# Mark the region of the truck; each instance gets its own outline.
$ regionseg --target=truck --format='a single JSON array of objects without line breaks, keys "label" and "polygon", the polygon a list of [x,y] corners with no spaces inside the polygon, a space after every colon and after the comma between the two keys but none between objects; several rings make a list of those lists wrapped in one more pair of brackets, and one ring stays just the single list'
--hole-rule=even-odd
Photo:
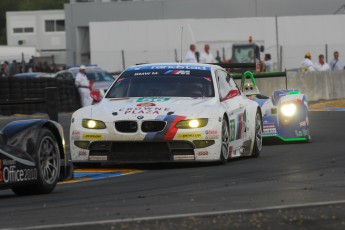
[{"label": "truck", "polygon": [[[236,64],[239,63],[249,63],[253,64],[254,63],[256,65],[256,69],[251,71],[260,72],[262,72],[263,68],[260,56],[260,52],[264,52],[264,46],[259,46],[255,43],[253,43],[250,39],[248,43],[234,43],[232,46],[232,55],[230,63]],[[233,71],[237,72],[236,70]]]}]

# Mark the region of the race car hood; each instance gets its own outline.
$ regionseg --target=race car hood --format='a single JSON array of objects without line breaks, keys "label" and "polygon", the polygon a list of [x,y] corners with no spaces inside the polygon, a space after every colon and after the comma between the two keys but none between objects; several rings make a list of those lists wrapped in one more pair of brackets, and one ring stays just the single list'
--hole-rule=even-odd
[{"label": "race car hood", "polygon": [[[115,120],[128,120],[145,119],[143,120],[152,119],[159,119],[158,116],[173,115],[185,116],[187,118],[193,118],[216,117],[217,114],[214,106],[218,103],[216,98],[196,98],[180,97],[178,98],[131,98],[109,99],[104,99],[98,104],[88,108],[89,112],[90,118],[97,119],[107,122],[111,122]],[[84,111],[82,114],[86,119],[88,112]]]}]

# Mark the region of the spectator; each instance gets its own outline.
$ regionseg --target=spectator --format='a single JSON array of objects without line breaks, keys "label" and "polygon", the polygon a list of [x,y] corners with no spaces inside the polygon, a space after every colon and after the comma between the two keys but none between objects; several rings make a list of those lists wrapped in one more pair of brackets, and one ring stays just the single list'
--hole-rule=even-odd
[{"label": "spectator", "polygon": [[205,44],[204,47],[204,52],[201,53],[200,60],[201,63],[215,63],[215,60],[212,54],[211,52],[210,54],[210,48],[209,44]]},{"label": "spectator", "polygon": [[325,62],[324,57],[323,53],[322,55],[321,53],[319,56],[319,61],[317,63],[316,62],[314,66],[315,70],[320,71],[329,71],[330,69],[330,68],[329,64]]},{"label": "spectator", "polygon": [[191,44],[190,47],[190,48],[187,53],[185,57],[185,62],[190,63],[197,63],[198,61],[197,59],[196,48],[195,44]]},{"label": "spectator", "polygon": [[266,55],[265,53],[264,60],[265,72],[272,72],[273,70],[273,62],[271,60],[271,56],[268,52]]},{"label": "spectator", "polygon": [[303,71],[315,71],[314,67],[313,66],[313,62],[311,60],[311,55],[308,51],[305,55],[305,59],[302,61],[300,69]]},{"label": "spectator", "polygon": [[329,63],[331,64],[329,64],[332,71],[342,70],[344,69],[344,65],[339,59],[339,52],[337,51],[335,51],[333,55],[334,55],[334,59]]},{"label": "spectator", "polygon": [[9,69],[9,65],[8,61],[5,61],[2,65],[2,76],[5,77],[9,77],[10,74]]},{"label": "spectator", "polygon": [[86,67],[83,65],[81,65],[79,69],[79,73],[76,76],[75,80],[75,84],[78,89],[79,95],[80,93],[80,98],[82,106],[83,107],[91,105],[93,101],[93,99],[91,98],[89,86],[90,83],[85,73]]},{"label": "spectator", "polygon": [[11,64],[8,65],[9,71],[9,76],[14,76],[15,74],[19,73],[18,69],[18,65],[16,60],[13,60]]}]

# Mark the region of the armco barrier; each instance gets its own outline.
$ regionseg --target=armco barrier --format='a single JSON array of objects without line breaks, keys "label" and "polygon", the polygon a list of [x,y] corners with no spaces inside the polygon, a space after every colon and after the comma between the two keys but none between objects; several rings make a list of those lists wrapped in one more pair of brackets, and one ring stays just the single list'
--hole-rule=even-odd
[{"label": "armco barrier", "polygon": [[[12,101],[33,100],[46,98],[46,87],[56,87],[57,89],[56,101],[57,111],[60,112],[71,112],[80,108],[80,98],[73,80],[58,80],[54,78],[18,78],[14,77],[6,78],[0,78],[0,102]],[[0,114],[3,115],[21,114],[46,113],[46,107],[44,103],[30,103],[20,104],[16,104],[0,105]]]},{"label": "armco barrier", "polygon": [[[334,99],[345,98],[345,71],[336,71],[330,72],[287,72],[287,87],[301,90],[307,97],[309,101],[317,101],[321,99]],[[256,79],[256,82],[261,93],[268,96],[271,96],[274,90],[282,89],[286,88],[285,77],[273,77],[275,78]],[[237,84],[240,80],[236,80]]]}]

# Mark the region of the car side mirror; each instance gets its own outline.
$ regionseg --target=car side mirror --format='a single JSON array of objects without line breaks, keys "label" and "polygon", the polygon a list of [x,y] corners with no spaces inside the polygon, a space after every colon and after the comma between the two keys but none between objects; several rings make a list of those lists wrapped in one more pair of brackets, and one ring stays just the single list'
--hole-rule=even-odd
[{"label": "car side mirror", "polygon": [[2,144],[6,145],[7,143],[7,136],[4,134],[0,132],[0,144]]},{"label": "car side mirror", "polygon": [[224,101],[230,99],[239,95],[240,94],[238,90],[230,90],[226,97],[221,100],[222,101]]},{"label": "car side mirror", "polygon": [[265,48],[262,44],[260,47],[260,52],[264,52]]}]

